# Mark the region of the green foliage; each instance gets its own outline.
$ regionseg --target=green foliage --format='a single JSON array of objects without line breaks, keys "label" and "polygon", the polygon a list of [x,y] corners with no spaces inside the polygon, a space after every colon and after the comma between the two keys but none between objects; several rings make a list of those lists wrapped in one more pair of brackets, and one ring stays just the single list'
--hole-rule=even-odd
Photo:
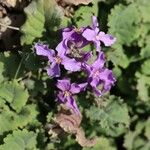
[{"label": "green foliage", "polygon": [[17,83],[17,81],[12,81],[14,82],[10,82],[1,84],[0,91],[0,99],[2,99],[9,103],[10,103],[11,108],[15,110],[17,112],[19,112],[26,103],[28,99],[29,96],[27,90],[26,91],[22,85]]},{"label": "green foliage", "polygon": [[102,131],[103,132],[108,135],[115,136],[117,136],[125,131],[125,130],[129,125],[129,118],[127,106],[124,104],[123,103],[121,99],[113,96],[112,96],[107,100],[106,104],[107,102],[106,106],[102,107],[91,106],[89,110],[86,110],[86,114],[88,118],[90,118],[91,121],[98,121],[99,125],[99,129],[100,127]]},{"label": "green foliage", "polygon": [[[33,104],[28,105],[24,106],[20,112],[18,113],[16,113],[10,110],[8,106],[4,103],[2,103],[4,104],[0,106],[1,111],[0,116],[0,134],[1,136],[4,132],[13,130],[18,128],[22,128],[27,125],[31,124],[35,121],[38,114],[37,106]],[[1,99],[0,101],[1,103]]]},{"label": "green foliage", "polygon": [[[26,19],[20,30],[22,32],[20,49],[16,49],[14,44],[14,50],[0,53],[0,145],[0,150],[7,150],[11,149],[22,150],[24,149],[29,150],[55,150],[53,149],[80,150],[110,150],[123,149],[123,147],[128,150],[150,150],[150,120],[149,116],[150,108],[150,23],[150,5],[149,0],[93,0],[93,4],[86,5],[80,5],[76,7],[63,4],[58,5],[55,0],[31,0],[24,10]],[[51,136],[48,131],[53,127],[53,121],[58,110],[56,106],[56,92],[53,86],[57,80],[49,78],[43,68],[46,66],[45,59],[36,55],[34,49],[30,49],[35,41],[39,40],[49,44],[53,49],[60,40],[60,36],[58,30],[71,24],[79,27],[91,25],[91,17],[93,14],[97,16],[100,24],[100,30],[104,31],[111,34],[117,38],[116,43],[110,48],[101,49],[105,52],[107,61],[106,65],[113,70],[117,80],[114,87],[111,92],[104,96],[95,98],[92,92],[86,94],[81,94],[75,98],[82,113],[82,127],[84,128],[86,136],[91,137],[97,137],[97,142],[95,146],[91,148],[82,148],[79,146],[72,135],[67,136],[63,134],[58,137]],[[85,75],[79,72],[73,76],[69,75],[73,81],[77,81]],[[65,12],[73,9],[72,17],[64,16]],[[86,51],[94,48],[86,46],[84,50]],[[18,13],[18,6],[13,9]],[[49,130],[45,127],[49,123]]]},{"label": "green foliage", "polygon": [[7,150],[5,149],[10,150],[14,149],[17,150],[24,150],[28,149],[37,150],[36,145],[37,145],[36,136],[37,136],[34,132],[30,132],[24,129],[25,130],[20,131],[22,130],[14,130],[12,134],[7,135],[7,136],[8,137],[4,138],[4,144],[0,145],[0,149],[3,150]]},{"label": "green foliage", "polygon": [[140,54],[142,58],[149,58],[150,57],[150,53],[149,48],[150,50],[150,45],[148,44],[144,47],[142,47]]},{"label": "green foliage", "polygon": [[[126,69],[133,60],[136,56],[142,59],[143,58],[149,58],[149,42],[147,42],[149,38],[149,34],[150,28],[149,24],[150,20],[149,15],[150,6],[147,0],[142,1],[138,0],[134,0],[136,1],[130,1],[129,5],[126,6],[122,4],[117,5],[112,9],[108,19],[109,32],[116,36],[117,40],[116,44],[113,46],[113,50],[109,52],[108,53],[108,58],[112,61],[114,65],[118,65]],[[141,47],[140,54],[139,56],[139,51],[135,50],[139,48],[135,46],[137,45]],[[133,46],[130,49],[129,46]],[[134,56],[131,55],[133,52]]]},{"label": "green foliage", "polygon": [[145,101],[150,101],[150,77],[139,73],[137,71],[136,75],[138,79],[137,80],[137,85],[138,95],[140,99],[140,100]]},{"label": "green foliage", "polygon": [[91,25],[91,17],[89,17],[93,15],[93,14],[97,16],[98,12],[98,2],[100,1],[96,0],[94,1],[92,6],[83,6],[79,7],[77,11],[75,12],[74,19],[73,17],[75,24],[78,26],[76,27],[81,27],[89,25]]},{"label": "green foliage", "polygon": [[123,68],[127,68],[130,63],[130,61],[124,52],[124,51],[121,45],[117,44],[116,43],[113,47],[113,50],[112,51],[108,51],[107,53],[108,57],[108,60],[112,61],[115,66],[119,66]]},{"label": "green foliage", "polygon": [[[18,56],[17,58],[17,55],[9,53],[10,52],[3,52],[5,53],[0,53],[0,67],[1,65],[0,75],[3,76],[2,79],[1,78],[0,80],[3,81],[1,80],[5,78],[14,78],[18,68],[20,60]],[[22,76],[22,69],[21,67],[18,73],[18,76]]]},{"label": "green foliage", "polygon": [[[111,15],[109,17],[109,22],[108,24],[110,28],[110,33],[111,33],[116,36],[117,40],[117,43],[130,45],[131,43],[139,37],[139,29],[138,24],[140,23],[140,19],[139,15],[140,15],[135,5],[130,5],[127,7],[123,5],[119,4],[121,5],[114,6],[116,7],[111,11]],[[127,37],[129,38],[126,38]]]},{"label": "green foliage", "polygon": [[141,67],[141,69],[142,73],[146,75],[150,75],[150,59],[149,59],[145,61],[144,62]]},{"label": "green foliage", "polygon": [[[136,126],[135,130],[134,131],[130,131],[125,135],[124,146],[125,147],[129,150],[137,149],[144,150],[149,150],[150,148],[149,140],[150,124],[150,119],[148,119],[145,123],[141,122],[139,122]],[[144,133],[143,135],[143,131],[144,129]]]},{"label": "green foliage", "polygon": [[22,33],[24,33],[24,34],[21,39],[21,43],[22,45],[25,44],[31,44],[35,38],[38,38],[42,36],[43,31],[45,31],[44,26],[45,22],[44,13],[43,0],[34,1],[34,0],[29,4],[29,6],[25,8],[25,12],[27,16],[27,20],[24,25],[23,25],[21,29]]},{"label": "green foliage", "polygon": [[[69,20],[65,17],[64,16],[64,12],[56,5],[56,1],[54,0],[33,0],[25,9],[25,11],[27,18],[25,23],[21,28],[23,35],[21,38],[21,43],[22,45],[27,44],[27,45],[32,44],[35,39],[38,38],[42,37],[43,33],[46,31],[45,27],[50,30],[52,31],[58,29],[59,26],[66,26]],[[62,19],[65,20],[66,20],[66,24],[62,23]]]},{"label": "green foliage", "polygon": [[[66,27],[68,23],[69,19],[68,20],[65,16],[64,18],[64,13],[62,9],[57,5],[55,0],[45,0],[43,1],[44,11],[45,18],[46,24],[45,22],[46,28],[47,28],[52,31],[53,30],[57,30],[59,26],[61,26]],[[63,18],[63,22],[62,20]]]},{"label": "green foliage", "polygon": [[111,139],[110,141],[109,139],[104,137],[100,137],[101,138],[97,139],[97,142],[95,146],[91,148],[83,148],[83,150],[116,150],[116,149]]},{"label": "green foliage", "polygon": [[3,62],[0,62],[0,84],[4,79],[3,73],[4,71],[4,66]]}]

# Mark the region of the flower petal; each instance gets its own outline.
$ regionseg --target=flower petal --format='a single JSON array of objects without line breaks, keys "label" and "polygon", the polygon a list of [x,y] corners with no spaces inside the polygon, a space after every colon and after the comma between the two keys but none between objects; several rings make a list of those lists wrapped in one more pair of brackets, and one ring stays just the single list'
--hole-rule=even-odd
[{"label": "flower petal", "polygon": [[66,99],[63,93],[64,92],[59,92],[57,96],[58,97],[57,101],[60,103],[65,103],[65,99]]},{"label": "flower petal", "polygon": [[94,41],[96,37],[96,34],[94,30],[89,29],[85,29],[82,35],[82,36],[88,40],[89,41]]},{"label": "flower petal", "polygon": [[47,68],[47,74],[51,77],[59,77],[60,75],[60,68],[59,64],[58,64],[54,62],[53,62],[49,68]]},{"label": "flower petal", "polygon": [[84,62],[87,62],[92,56],[92,52],[88,52],[84,54],[83,53],[83,58],[82,58]]},{"label": "flower petal", "polygon": [[94,29],[98,27],[99,26],[98,21],[96,16],[92,16],[92,28]]},{"label": "flower petal", "polygon": [[74,113],[80,114],[80,112],[76,103],[76,102],[72,96],[68,96],[70,97],[67,97],[67,101],[66,104],[69,108],[73,110]]},{"label": "flower petal", "polygon": [[57,89],[58,88],[63,91],[69,91],[71,87],[70,79],[65,79],[61,80],[58,80],[56,87],[57,85]]},{"label": "flower petal", "polygon": [[96,41],[95,39],[94,44],[96,48],[96,51],[99,52],[101,51],[101,42],[97,40]]},{"label": "flower petal", "polygon": [[36,51],[36,54],[39,55],[43,56],[48,57],[48,58],[51,62],[55,59],[53,58],[55,54],[54,50],[48,48],[48,45],[44,45],[39,43],[36,43],[34,47],[35,47]]},{"label": "flower petal", "polygon": [[67,39],[71,37],[72,33],[74,33],[74,28],[72,27],[68,27],[70,28],[64,28],[62,32],[63,40]]},{"label": "flower petal", "polygon": [[97,87],[97,86],[99,83],[99,79],[97,78],[92,78],[90,84],[92,87]]},{"label": "flower petal", "polygon": [[72,94],[76,94],[80,92],[81,91],[85,90],[85,89],[87,85],[87,83],[78,84],[74,83],[72,84],[71,85],[71,89],[70,90]]},{"label": "flower petal", "polygon": [[103,52],[99,52],[98,56],[94,63],[93,62],[92,67],[97,68],[102,68],[104,65],[105,61],[105,57]]},{"label": "flower petal", "polygon": [[116,37],[115,39],[112,35],[108,34],[104,34],[104,32],[100,32],[99,34],[100,40],[101,41],[103,42],[105,46],[110,46],[115,43],[116,39]]},{"label": "flower petal", "polygon": [[103,69],[105,70],[101,71],[100,76],[100,81],[101,79],[104,83],[104,91],[106,91],[110,90],[111,86],[114,85],[114,84],[116,80],[113,75],[111,70],[107,69]]},{"label": "flower petal", "polygon": [[96,87],[92,87],[94,92],[97,96],[101,96],[102,95],[102,91],[100,90]]},{"label": "flower petal", "polygon": [[63,64],[65,69],[69,71],[76,72],[74,71],[79,71],[81,68],[81,63],[77,62],[73,57],[73,59],[67,58],[69,57],[64,56],[62,61],[62,65]]},{"label": "flower petal", "polygon": [[67,50],[67,48],[65,44],[66,39],[65,41],[64,39],[64,41],[62,41],[57,45],[56,50],[58,53],[57,55],[61,57],[63,57],[65,54]]}]

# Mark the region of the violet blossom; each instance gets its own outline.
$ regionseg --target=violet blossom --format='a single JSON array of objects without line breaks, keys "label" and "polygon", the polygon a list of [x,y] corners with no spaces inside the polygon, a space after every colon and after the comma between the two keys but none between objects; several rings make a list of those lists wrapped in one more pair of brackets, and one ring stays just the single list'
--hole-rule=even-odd
[{"label": "violet blossom", "polygon": [[50,62],[50,66],[47,68],[47,72],[49,76],[54,77],[59,77],[60,75],[60,64],[62,64],[66,70],[73,72],[75,71],[79,71],[81,68],[81,63],[77,62],[74,58],[70,58],[65,55],[66,49],[64,49],[62,45],[63,44],[61,41],[61,44],[60,42],[56,48],[57,54],[56,53],[53,49],[49,49],[47,45],[45,45],[38,43],[35,45],[36,53],[38,55],[44,56],[47,57],[49,62]]},{"label": "violet blossom", "polygon": [[81,52],[82,48],[88,44],[89,44],[89,41],[85,39],[82,35],[83,31],[87,28],[81,27],[83,28],[78,29],[74,27],[71,27],[63,29],[62,34],[62,41],[64,41],[64,45],[67,51],[66,52],[67,54],[71,53],[72,50],[76,50],[80,52]]},{"label": "violet blossom", "polygon": [[101,49],[100,44],[101,46],[101,42],[103,42],[105,46],[111,46],[116,40],[116,38],[109,34],[105,34],[104,32],[100,31],[98,26],[99,26],[97,19],[96,15],[95,17],[94,15],[92,18],[92,27],[90,28],[86,28],[83,32],[83,34],[82,34],[85,39],[86,37],[86,40],[91,41],[95,44],[97,52],[98,51],[102,50]]},{"label": "violet blossom", "polygon": [[104,54],[103,52],[99,52],[99,54],[97,58],[93,64],[91,65],[87,65],[86,63],[85,67],[88,74],[88,81],[97,96],[100,96],[106,92],[110,90],[111,86],[113,86],[116,80],[115,79],[112,73],[112,71],[104,67],[105,61]]},{"label": "violet blossom", "polygon": [[87,45],[91,43],[85,39],[82,35],[83,31],[87,28],[83,27],[79,29],[78,29],[74,27],[69,27],[71,28],[67,28],[63,29],[62,35],[63,37],[63,41],[62,39],[63,44],[62,45],[65,50],[66,48],[66,55],[71,58],[76,58],[74,59],[78,62],[82,62],[80,63],[82,64],[86,62],[91,58],[92,54],[91,49],[89,52],[85,52],[83,48]]},{"label": "violet blossom", "polygon": [[61,80],[58,80],[57,85],[57,89],[58,87],[61,91],[58,94],[58,99],[60,103],[63,103],[67,105],[67,107],[74,111],[76,113],[80,114],[80,112],[78,108],[74,98],[73,99],[73,95],[80,93],[82,91],[84,91],[87,85],[87,83],[78,84],[74,83],[72,83],[71,84],[70,79],[65,79]]}]

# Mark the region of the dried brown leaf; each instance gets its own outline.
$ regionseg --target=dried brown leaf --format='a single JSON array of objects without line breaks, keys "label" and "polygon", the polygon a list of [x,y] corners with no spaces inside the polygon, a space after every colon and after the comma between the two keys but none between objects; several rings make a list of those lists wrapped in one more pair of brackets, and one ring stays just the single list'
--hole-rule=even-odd
[{"label": "dried brown leaf", "polygon": [[[76,141],[83,147],[91,147],[95,145],[96,141],[95,139],[87,139],[85,136],[84,130],[80,127],[81,122],[82,118],[82,116],[74,113],[70,111],[69,113],[68,110],[68,109],[63,106],[63,108],[56,116],[55,122],[62,130],[63,128],[63,131],[70,134],[74,134],[76,137]],[[58,129],[57,130],[58,132]],[[54,130],[53,131],[54,133]]]},{"label": "dried brown leaf", "polygon": [[0,23],[4,25],[5,26],[0,25],[0,32],[1,34],[7,30],[7,26],[10,25],[11,25],[12,22],[11,19],[7,16],[3,18],[0,18]]},{"label": "dried brown leaf", "polygon": [[59,2],[60,5],[64,4],[69,5],[75,5],[76,6],[82,4],[87,5],[93,1],[91,0],[56,0],[58,4]]},{"label": "dried brown leaf", "polygon": [[91,147],[95,145],[96,143],[96,139],[88,139],[85,137],[85,133],[82,128],[79,128],[77,131],[76,137],[76,141],[83,147]]},{"label": "dried brown leaf", "polygon": [[4,7],[0,6],[0,19],[4,17],[5,17],[6,13],[6,9]]},{"label": "dried brown leaf", "polygon": [[70,133],[75,133],[73,134],[77,133],[77,129],[79,128],[81,121],[81,117],[78,115],[74,114],[68,115],[60,113],[60,115],[59,113],[56,117],[56,123],[59,124],[59,125],[65,132]]},{"label": "dried brown leaf", "polygon": [[0,0],[0,2],[4,4],[8,7],[15,7],[18,0]]}]

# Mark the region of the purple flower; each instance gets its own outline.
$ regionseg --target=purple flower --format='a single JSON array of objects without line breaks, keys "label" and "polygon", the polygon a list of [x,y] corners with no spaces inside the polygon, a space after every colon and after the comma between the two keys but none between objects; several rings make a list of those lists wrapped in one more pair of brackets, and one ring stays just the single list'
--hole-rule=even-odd
[{"label": "purple flower", "polygon": [[75,101],[73,97],[73,95],[79,93],[84,90],[85,90],[85,89],[87,85],[87,83],[78,84],[74,83],[71,84],[69,79],[65,79],[61,80],[58,80],[57,87],[58,88],[61,90],[58,95],[59,102],[64,103],[68,106],[68,108],[72,109],[75,113],[79,113],[80,115],[80,112]]},{"label": "purple flower", "polygon": [[66,49],[66,55],[71,58],[76,58],[74,59],[78,62],[82,62],[80,63],[82,64],[86,62],[91,58],[92,54],[91,50],[90,52],[86,52],[83,50],[84,46],[87,46],[85,45],[89,44],[89,40],[88,42],[82,35],[83,31],[87,28],[83,27],[79,29],[78,29],[74,27],[69,27],[71,28],[67,28],[63,29],[62,36],[63,34],[63,39],[62,43],[63,49]]},{"label": "purple flower", "polygon": [[69,54],[73,52],[71,51],[76,51],[81,52],[82,48],[88,44],[89,44],[89,41],[85,40],[87,39],[83,37],[82,34],[83,32],[86,28],[83,27],[83,28],[78,29],[74,27],[69,27],[71,28],[67,28],[63,29],[62,35],[63,37],[64,44],[66,51],[67,49],[66,53]]},{"label": "purple flower", "polygon": [[110,46],[116,41],[116,37],[115,39],[112,35],[108,34],[104,34],[106,33],[100,31],[98,27],[99,26],[96,16],[93,16],[92,19],[92,28],[88,28],[84,30],[82,35],[84,35],[82,36],[88,40],[88,41],[92,41],[95,45],[98,52],[99,51],[101,50],[100,44],[101,46],[101,42],[103,42],[105,46]]},{"label": "purple flower", "polygon": [[45,45],[38,43],[35,45],[36,53],[38,55],[44,56],[47,57],[50,63],[50,67],[48,69],[47,67],[47,72],[49,76],[54,77],[59,77],[60,75],[60,64],[62,64],[66,70],[74,72],[75,71],[79,71],[81,68],[81,63],[77,62],[73,57],[72,59],[67,57],[65,54],[66,53],[66,49],[64,49],[62,45],[64,43],[60,42],[62,43],[59,43],[57,47],[56,46],[57,55],[54,50],[50,49],[49,49],[47,45]]},{"label": "purple flower", "polygon": [[92,87],[97,96],[100,96],[107,91],[109,91],[111,87],[112,86],[113,86],[115,81],[116,81],[112,73],[112,71],[104,67],[105,62],[104,53],[102,52],[100,52],[96,60],[91,66],[87,65],[85,67],[88,74],[88,81],[89,83]]},{"label": "purple flower", "polygon": [[61,40],[69,39],[74,32],[75,32],[74,27],[70,27],[62,29],[62,37],[63,39]]}]

